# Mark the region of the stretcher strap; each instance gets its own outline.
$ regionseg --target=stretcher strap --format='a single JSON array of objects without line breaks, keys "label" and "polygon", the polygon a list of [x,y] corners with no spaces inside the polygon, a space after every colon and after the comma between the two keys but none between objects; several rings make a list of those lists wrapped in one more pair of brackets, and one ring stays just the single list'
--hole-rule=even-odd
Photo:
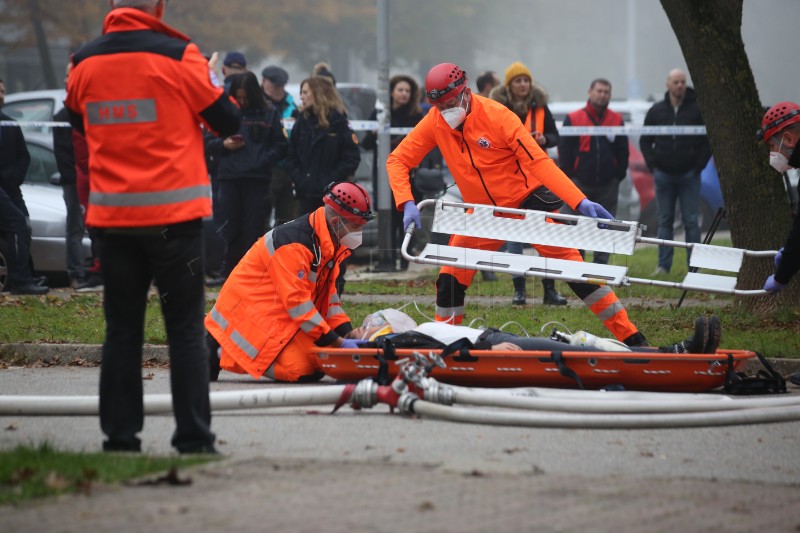
[{"label": "stretcher strap", "polygon": [[566,365],[563,355],[561,351],[552,351],[550,359],[555,363],[561,375],[573,379],[577,384],[580,389],[585,389],[579,376],[571,369]]},{"label": "stretcher strap", "polygon": [[724,386],[724,391],[729,394],[738,395],[750,395],[784,393],[787,392],[785,379],[777,372],[773,368],[765,358],[759,352],[754,352],[763,366],[763,369],[759,369],[755,377],[747,376],[746,374],[734,371],[734,359],[733,354],[727,353],[727,369]]}]

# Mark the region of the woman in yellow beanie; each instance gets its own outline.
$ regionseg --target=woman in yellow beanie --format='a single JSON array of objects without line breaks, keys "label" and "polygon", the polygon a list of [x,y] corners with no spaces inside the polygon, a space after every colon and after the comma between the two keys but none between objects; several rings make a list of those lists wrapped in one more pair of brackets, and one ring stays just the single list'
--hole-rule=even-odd
[{"label": "woman in yellow beanie", "polygon": [[[544,87],[534,81],[530,71],[522,62],[514,62],[505,69],[504,84],[493,89],[488,97],[503,104],[517,115],[541,147],[545,149],[557,146],[560,138],[554,119],[547,105],[548,95]],[[548,305],[566,305],[567,300],[556,292],[554,280],[543,279],[542,282],[544,290],[543,304]],[[512,278],[514,288],[513,305],[526,305],[526,279],[522,276]],[[522,253],[521,244],[508,242],[507,249],[511,253]]]}]

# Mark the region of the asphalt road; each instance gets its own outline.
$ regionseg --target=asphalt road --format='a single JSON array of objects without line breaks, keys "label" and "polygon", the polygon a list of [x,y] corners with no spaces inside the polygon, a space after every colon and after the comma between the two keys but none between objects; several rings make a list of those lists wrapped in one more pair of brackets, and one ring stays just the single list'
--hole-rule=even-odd
[{"label": "asphalt road", "polygon": [[[215,412],[213,426],[224,461],[185,473],[194,479],[190,487],[99,487],[89,496],[69,496],[27,504],[3,515],[0,531],[42,530],[187,531],[226,529],[246,531],[567,531],[753,531],[757,530],[796,531],[800,524],[796,503],[800,498],[800,422],[715,428],[642,430],[539,429],[463,424],[393,415],[384,407],[354,412],[348,406],[331,416],[328,408],[314,407]],[[2,449],[45,441],[69,450],[99,451],[102,438],[96,416],[52,417],[1,416],[0,445]],[[50,367],[0,369],[0,389],[4,395],[91,395],[97,392],[98,368]],[[169,454],[174,421],[170,415],[148,416],[141,436],[147,453]],[[287,387],[224,373],[211,390]],[[144,369],[145,393],[169,392],[168,370]],[[792,395],[800,390],[790,384]]]}]

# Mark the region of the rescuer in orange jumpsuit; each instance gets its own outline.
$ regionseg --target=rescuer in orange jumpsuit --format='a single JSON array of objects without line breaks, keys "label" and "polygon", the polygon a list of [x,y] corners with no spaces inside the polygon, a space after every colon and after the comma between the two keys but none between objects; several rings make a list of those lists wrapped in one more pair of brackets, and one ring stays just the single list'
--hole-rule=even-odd
[{"label": "rescuer in orange jumpsuit", "polygon": [[[516,115],[501,104],[473,94],[467,86],[467,73],[453,63],[443,63],[432,68],[426,78],[426,94],[434,107],[390,155],[387,161],[387,171],[398,209],[404,209],[404,228],[413,222],[420,227],[419,212],[413,200],[409,180],[409,173],[431,149],[438,146],[466,202],[516,208],[556,211],[563,201],[584,216],[614,219],[602,206],[587,199],[537,144]],[[610,287],[584,283],[568,283],[572,289],[615,336],[630,346],[646,345],[646,339],[629,320],[626,310]],[[436,320],[459,324],[463,321],[465,293],[476,271],[448,266],[441,269],[437,282]],[[460,236],[452,236],[450,246],[498,250],[503,241]],[[533,244],[542,257],[583,261],[576,249]]]},{"label": "rescuer in orange jumpsuit", "polygon": [[344,338],[353,329],[349,317],[342,307],[335,283],[339,273],[339,266],[361,242],[362,226],[373,218],[368,193],[359,185],[347,182],[328,185],[323,197],[323,206],[290,222],[277,226],[256,242],[234,269],[223,286],[215,305],[206,317],[205,323],[209,336],[211,381],[217,380],[220,368],[237,373],[246,373],[257,379],[264,375],[276,380],[290,382],[319,380],[323,375],[312,352],[313,345],[353,348],[366,341]]}]

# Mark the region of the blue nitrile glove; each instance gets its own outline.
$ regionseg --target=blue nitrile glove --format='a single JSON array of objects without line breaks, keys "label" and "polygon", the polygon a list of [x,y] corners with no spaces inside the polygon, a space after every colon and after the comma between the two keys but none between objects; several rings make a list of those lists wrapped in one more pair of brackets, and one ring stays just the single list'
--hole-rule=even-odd
[{"label": "blue nitrile glove", "polygon": [[778,270],[784,249],[782,246],[774,257],[774,270],[776,271]]},{"label": "blue nitrile glove", "polygon": [[584,198],[577,206],[577,210],[581,215],[594,218],[598,218],[614,220],[614,216],[609,213],[603,206]]},{"label": "blue nitrile glove", "polygon": [[767,279],[764,284],[763,289],[764,290],[771,293],[777,293],[785,287],[785,284],[778,282],[774,279],[774,275],[770,275]]},{"label": "blue nitrile glove", "polygon": [[413,201],[408,201],[403,204],[404,215],[403,216],[403,228],[407,229],[411,222],[415,222],[415,229],[421,228],[420,212],[419,210]]},{"label": "blue nitrile glove", "polygon": [[369,342],[368,340],[356,339],[343,339],[342,345],[340,346],[341,348],[356,349],[361,347],[365,344]]}]

